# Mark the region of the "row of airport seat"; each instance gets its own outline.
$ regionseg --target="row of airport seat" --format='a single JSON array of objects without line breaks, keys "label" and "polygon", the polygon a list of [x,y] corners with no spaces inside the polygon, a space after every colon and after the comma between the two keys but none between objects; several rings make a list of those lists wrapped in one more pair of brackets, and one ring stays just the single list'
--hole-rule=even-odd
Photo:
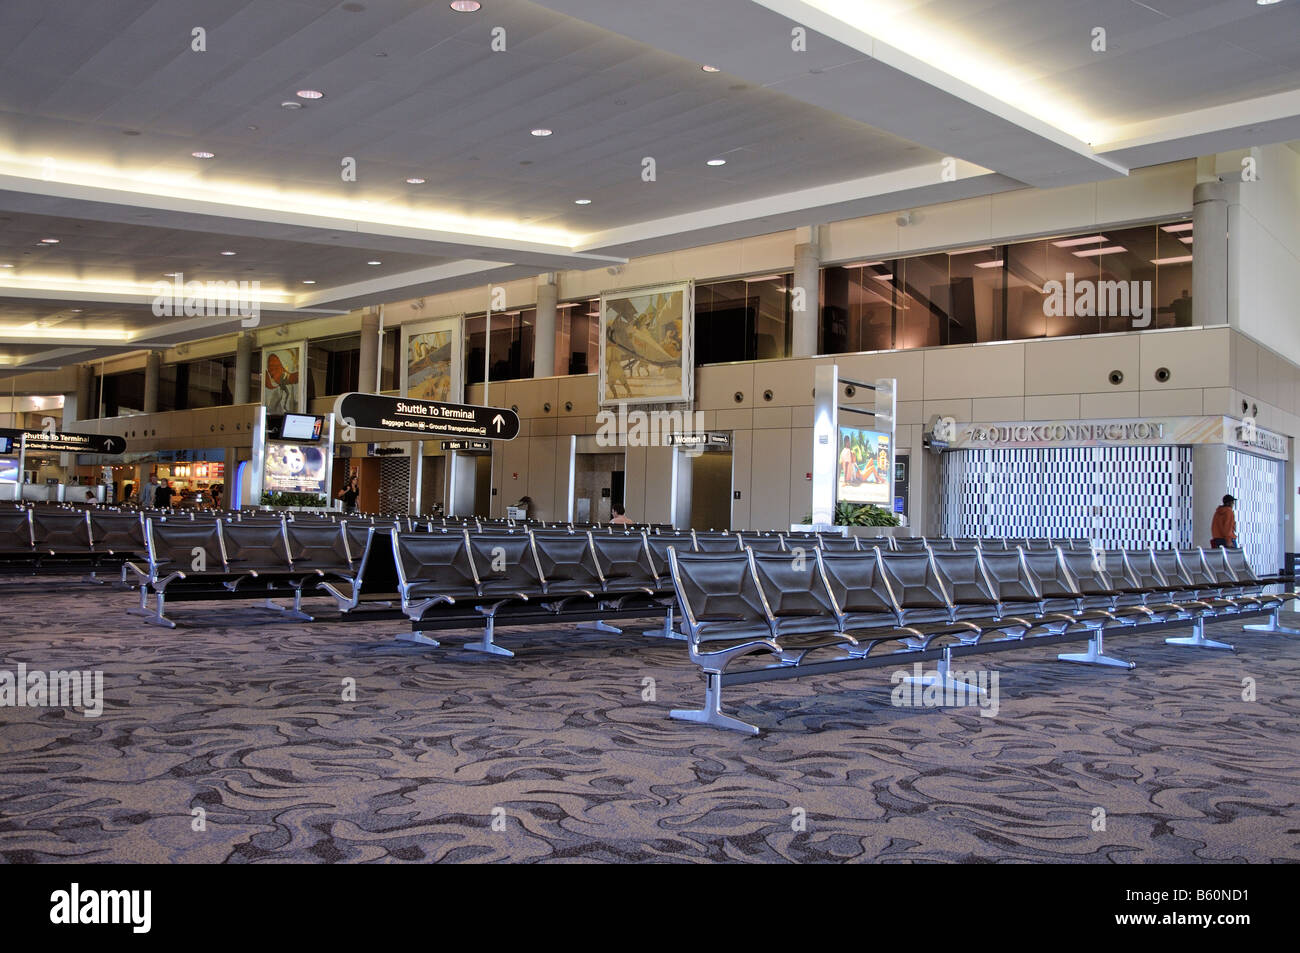
[{"label": "row of airport seat", "polygon": [[[1169,644],[1224,649],[1232,646],[1204,637],[1206,621],[1267,615],[1267,622],[1246,629],[1284,633],[1277,612],[1293,595],[1291,577],[1258,577],[1240,549],[1104,550],[980,540],[973,546],[945,537],[911,550],[892,548],[897,538],[880,538],[875,545],[828,535],[582,530],[567,526],[493,526],[482,530],[417,522],[267,515],[191,520],[158,515],[29,509],[0,512],[0,562],[11,554],[5,540],[15,534],[43,541],[45,557],[75,563],[78,552],[93,569],[118,558],[123,577],[140,591],[139,613],[155,624],[174,626],[165,609],[176,600],[259,599],[268,607],[309,622],[301,599],[318,594],[335,599],[339,619],[407,617],[412,630],[398,638],[437,646],[425,632],[482,627],[480,637],[465,648],[510,656],[495,640],[495,626],[575,623],[618,632],[609,620],[663,617],[663,625],[646,633],[681,638],[705,677],[705,707],[673,711],[673,717],[754,733],[758,729],[721,712],[722,687],[800,675],[935,660],[937,680],[948,680],[954,656],[1087,639],[1088,651],[1058,656],[1068,661],[1132,668],[1105,651],[1107,633],[1192,626],[1191,636],[1166,639]],[[287,595],[293,608],[274,603]]]},{"label": "row of airport seat", "polygon": [[[1277,622],[1280,608],[1295,592],[1269,593],[1266,588],[1291,579],[1256,577],[1241,549],[1111,550],[1095,553],[1058,547],[1049,550],[978,548],[950,549],[930,546],[909,553],[877,547],[855,552],[817,548],[802,558],[748,548],[738,553],[669,552],[670,572],[687,636],[688,652],[705,676],[705,704],[700,710],[674,710],[671,717],[756,734],[759,729],[721,711],[722,687],[788,677],[934,660],[937,668],[927,679],[948,684],[954,656],[1088,639],[1088,651],[1059,655],[1060,660],[1126,668],[1134,664],[1106,654],[1106,633],[1192,626],[1191,636],[1166,638],[1168,644],[1232,650],[1231,645],[1204,637],[1206,621],[1267,615],[1268,623],[1244,627],[1255,631],[1288,632]],[[729,672],[734,662],[757,657],[763,664]],[[831,650],[836,657],[820,661],[819,650]]]}]

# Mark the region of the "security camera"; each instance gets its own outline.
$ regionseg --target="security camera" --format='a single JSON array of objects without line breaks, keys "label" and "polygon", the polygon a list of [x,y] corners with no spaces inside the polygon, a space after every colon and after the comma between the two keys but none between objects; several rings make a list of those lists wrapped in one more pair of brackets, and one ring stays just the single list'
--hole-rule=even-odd
[{"label": "security camera", "polygon": [[900,214],[896,219],[896,224],[900,227],[905,227],[911,225],[915,219],[912,212],[908,211]]}]

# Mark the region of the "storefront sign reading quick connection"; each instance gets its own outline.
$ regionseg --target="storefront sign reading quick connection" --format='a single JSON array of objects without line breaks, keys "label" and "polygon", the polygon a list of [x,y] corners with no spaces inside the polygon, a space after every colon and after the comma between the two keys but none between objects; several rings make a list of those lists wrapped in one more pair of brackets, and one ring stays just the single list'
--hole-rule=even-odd
[{"label": "storefront sign reading quick connection", "polygon": [[1204,416],[1082,421],[1038,421],[959,424],[950,418],[938,418],[933,433],[945,436],[945,449],[1082,447],[1110,445],[1224,445],[1284,460],[1288,455],[1287,437],[1229,417]]},{"label": "storefront sign reading quick connection", "polygon": [[1132,422],[1019,424],[973,425],[966,440],[972,443],[1017,444],[1158,441],[1163,442],[1165,437],[1165,422]]}]

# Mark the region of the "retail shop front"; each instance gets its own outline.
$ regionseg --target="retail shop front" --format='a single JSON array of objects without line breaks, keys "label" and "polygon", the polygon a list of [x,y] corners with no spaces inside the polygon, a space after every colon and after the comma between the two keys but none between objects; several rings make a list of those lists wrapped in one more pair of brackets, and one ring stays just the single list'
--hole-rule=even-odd
[{"label": "retail shop front", "polygon": [[947,417],[935,420],[927,439],[940,453],[937,478],[940,531],[955,536],[1091,538],[1098,546],[1208,546],[1211,515],[1225,493],[1235,495],[1238,535],[1254,566],[1269,573],[1284,566],[1288,437],[1227,416],[1093,420],[958,423]]}]

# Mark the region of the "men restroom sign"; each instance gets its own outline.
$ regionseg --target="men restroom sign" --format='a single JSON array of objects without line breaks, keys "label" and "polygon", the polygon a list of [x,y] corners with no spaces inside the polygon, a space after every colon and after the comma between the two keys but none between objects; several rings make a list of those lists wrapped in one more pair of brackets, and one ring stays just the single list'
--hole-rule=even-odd
[{"label": "men restroom sign", "polygon": [[339,396],[333,412],[342,424],[360,429],[371,429],[402,433],[417,437],[454,437],[485,440],[514,440],[520,431],[519,416],[510,409],[461,404],[454,404],[409,398],[352,392]]}]

